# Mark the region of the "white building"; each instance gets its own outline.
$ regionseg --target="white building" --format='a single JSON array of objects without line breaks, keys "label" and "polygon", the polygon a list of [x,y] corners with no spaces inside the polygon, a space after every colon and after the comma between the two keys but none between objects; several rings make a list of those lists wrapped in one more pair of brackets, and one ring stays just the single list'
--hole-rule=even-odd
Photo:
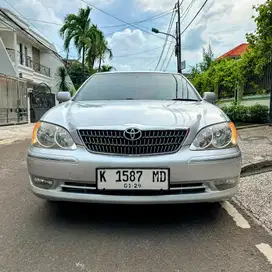
[{"label": "white building", "polygon": [[[57,84],[59,79],[56,76],[56,71],[63,63],[60,57],[57,53],[54,45],[35,31],[22,19],[9,10],[0,7],[0,75],[15,78],[26,86],[28,90],[45,84],[49,86],[52,93],[56,93],[58,90]],[[2,105],[0,104],[0,120],[1,118],[1,107],[3,113],[7,107],[7,111],[11,108],[11,103],[6,102],[6,107],[3,104],[5,100],[2,95],[5,91],[3,85],[5,82],[0,77],[0,100],[2,100]],[[69,77],[67,79],[71,84],[71,88],[74,88]],[[16,107],[13,102],[12,107]],[[1,81],[2,83],[2,93],[1,90]]]}]

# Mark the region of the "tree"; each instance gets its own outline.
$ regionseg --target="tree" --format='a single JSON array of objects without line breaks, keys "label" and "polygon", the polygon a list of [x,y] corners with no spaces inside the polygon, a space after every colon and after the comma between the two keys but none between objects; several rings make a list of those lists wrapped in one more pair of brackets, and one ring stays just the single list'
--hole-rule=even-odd
[{"label": "tree", "polygon": [[109,59],[112,59],[113,55],[111,49],[108,48],[108,44],[104,37],[103,33],[101,32],[102,35],[100,35],[100,42],[98,46],[98,50],[99,66],[99,71],[100,69],[102,64],[102,60],[104,60],[106,55],[108,55]]},{"label": "tree", "polygon": [[208,51],[203,50],[203,60],[192,69],[191,80],[194,85],[200,92],[209,91],[213,91],[220,94],[220,96],[235,96],[239,101],[242,97],[245,86],[250,85],[257,91],[263,91],[260,81],[261,77],[267,73],[268,64],[271,65],[272,59],[272,0],[267,0],[264,4],[253,6],[258,15],[254,17],[257,27],[255,33],[247,34],[246,37],[249,43],[249,49],[243,54],[239,60],[228,59],[214,60],[211,48],[209,47]]},{"label": "tree", "polygon": [[109,72],[114,70],[116,69],[112,66],[106,65],[102,65],[100,69],[97,71],[104,72]]},{"label": "tree", "polygon": [[258,61],[256,63],[255,72],[258,74],[263,74],[266,64],[271,63],[272,41],[272,0],[268,0],[263,4],[252,7],[257,12],[257,16],[253,17],[256,24],[256,30],[254,33],[248,34],[246,36],[250,46],[251,50],[254,50],[255,57]]},{"label": "tree", "polygon": [[201,72],[205,72],[206,71],[210,68],[214,61],[214,56],[211,46],[209,45],[207,52],[204,47],[203,50],[203,61],[199,64],[199,68]]},{"label": "tree", "polygon": [[78,14],[68,14],[65,18],[64,25],[61,27],[60,32],[61,37],[64,39],[64,48],[67,52],[67,60],[68,62],[69,47],[71,42],[73,41],[78,52],[82,59],[82,70],[85,71],[85,63],[87,63],[90,73],[95,72],[94,66],[96,61],[100,62],[99,63],[99,70],[101,67],[102,62],[107,55],[111,60],[112,56],[112,52],[109,48],[106,40],[102,31],[95,25],[91,24],[90,14],[91,10],[88,6],[86,9],[79,9]]},{"label": "tree", "polygon": [[191,73],[190,79],[195,87],[203,94],[203,92],[207,92],[214,91],[214,82],[212,82],[212,67],[214,63],[214,55],[211,46],[209,45],[207,52],[204,47],[202,50],[202,61],[192,68]]},{"label": "tree", "polygon": [[66,67],[60,66],[57,70],[56,75],[57,79],[57,83],[58,91],[69,91],[70,87],[70,84],[67,80],[68,74],[66,69],[64,68]]},{"label": "tree", "polygon": [[99,65],[98,69],[100,70],[102,62],[106,56],[108,56],[110,60],[112,57],[112,53],[111,49],[108,48],[108,44],[104,36],[103,32],[98,29],[97,26],[93,25],[89,31],[88,36],[89,38],[87,42],[88,47],[86,59],[88,64],[89,69],[90,73],[94,68],[95,61],[99,61]]},{"label": "tree", "polygon": [[80,87],[83,82],[90,76],[90,72],[89,74],[88,69],[85,65],[84,70],[79,62],[75,61],[71,63],[71,64],[67,69],[72,82],[75,87],[76,90]]},{"label": "tree", "polygon": [[73,40],[76,48],[78,52],[78,54],[82,56],[82,67],[84,70],[85,61],[86,49],[86,45],[90,36],[91,23],[90,16],[90,11],[91,11],[90,7],[85,8],[87,9],[80,8],[78,14],[69,14],[65,17],[64,24],[61,28],[60,30],[60,34],[63,39],[64,39],[64,49],[68,52],[71,41]]}]

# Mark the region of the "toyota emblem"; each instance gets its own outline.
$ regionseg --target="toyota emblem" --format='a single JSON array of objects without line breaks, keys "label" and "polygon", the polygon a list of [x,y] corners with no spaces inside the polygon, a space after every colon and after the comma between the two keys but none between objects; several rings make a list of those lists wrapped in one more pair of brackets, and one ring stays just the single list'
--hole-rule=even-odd
[{"label": "toyota emblem", "polygon": [[124,138],[126,138],[128,140],[134,141],[139,140],[142,136],[142,131],[140,129],[134,128],[129,128],[125,130],[123,134]]}]

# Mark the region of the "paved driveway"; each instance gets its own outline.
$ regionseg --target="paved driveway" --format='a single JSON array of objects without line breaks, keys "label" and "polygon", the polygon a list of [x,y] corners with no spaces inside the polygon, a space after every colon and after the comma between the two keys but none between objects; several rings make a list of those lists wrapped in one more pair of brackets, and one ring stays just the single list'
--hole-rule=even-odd
[{"label": "paved driveway", "polygon": [[224,203],[225,210],[218,204],[209,204],[166,206],[108,206],[84,204],[68,204],[50,205],[44,201],[37,198],[29,192],[26,167],[26,151],[29,140],[6,145],[0,145],[0,216],[1,220],[0,229],[0,272],[27,272],[31,271],[48,272],[73,272],[77,271],[88,272],[133,272],[165,271],[206,272],[263,272],[272,271],[272,265],[269,261],[269,247],[272,243],[271,236],[261,227],[256,224],[242,211],[228,203]]}]

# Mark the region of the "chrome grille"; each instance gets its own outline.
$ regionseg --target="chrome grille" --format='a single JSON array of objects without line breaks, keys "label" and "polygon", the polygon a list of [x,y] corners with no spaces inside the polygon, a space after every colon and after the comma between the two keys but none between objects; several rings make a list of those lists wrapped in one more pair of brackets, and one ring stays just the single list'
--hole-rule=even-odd
[{"label": "chrome grille", "polygon": [[80,129],[79,134],[85,145],[89,151],[99,153],[103,153],[123,155],[142,155],[157,154],[172,153],[178,151],[182,144],[187,134],[187,129],[163,130],[143,130],[141,138],[137,140],[131,140],[124,138],[124,130],[88,130]]},{"label": "chrome grille", "polygon": [[72,193],[87,194],[92,194],[115,195],[135,196],[152,195],[162,195],[185,194],[198,194],[205,193],[208,187],[203,183],[194,183],[184,184],[180,183],[176,184],[170,184],[169,190],[165,191],[140,190],[97,190],[96,185],[92,184],[84,183],[66,182],[60,185],[61,191],[66,192]]}]

